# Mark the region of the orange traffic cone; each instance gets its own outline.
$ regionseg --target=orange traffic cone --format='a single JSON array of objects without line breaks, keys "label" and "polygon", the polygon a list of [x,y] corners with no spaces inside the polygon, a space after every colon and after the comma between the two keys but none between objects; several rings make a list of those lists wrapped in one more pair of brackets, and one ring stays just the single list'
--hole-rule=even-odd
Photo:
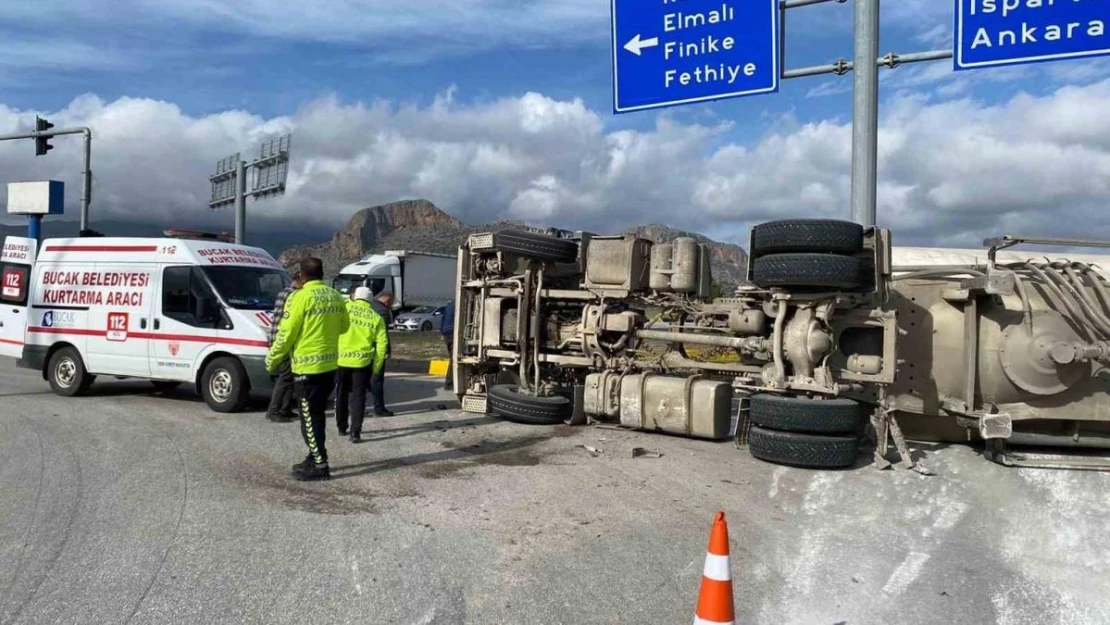
[{"label": "orange traffic cone", "polygon": [[733,625],[735,621],[733,591],[731,577],[728,530],[723,511],[718,511],[713,521],[695,616],[694,625]]}]

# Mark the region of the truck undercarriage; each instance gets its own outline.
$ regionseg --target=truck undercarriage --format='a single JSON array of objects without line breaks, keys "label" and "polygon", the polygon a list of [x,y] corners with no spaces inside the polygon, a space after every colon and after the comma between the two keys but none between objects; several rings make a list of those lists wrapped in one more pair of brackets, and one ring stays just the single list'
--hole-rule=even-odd
[{"label": "truck undercarriage", "polygon": [[1099,374],[1110,357],[1110,283],[1093,263],[1074,260],[1033,260],[997,250],[1032,239],[994,241],[983,262],[964,262],[955,255],[907,265],[916,258],[892,247],[890,231],[831,220],[784,220],[757,225],[752,231],[746,283],[732,297],[711,299],[712,272],[708,247],[686,236],[664,244],[630,236],[596,236],[587,233],[508,231],[474,234],[459,250],[455,338],[455,384],[463,409],[532,424],[601,423],[712,440],[734,437],[759,459],[810,468],[852,466],[862,437],[876,440],[876,465],[888,467],[887,446],[893,440],[906,467],[912,466],[905,438],[945,442],[985,442],[986,456],[1006,464],[1102,468],[1101,456],[1040,456],[1013,449],[1033,445],[1094,449],[1110,447],[1110,388]]}]

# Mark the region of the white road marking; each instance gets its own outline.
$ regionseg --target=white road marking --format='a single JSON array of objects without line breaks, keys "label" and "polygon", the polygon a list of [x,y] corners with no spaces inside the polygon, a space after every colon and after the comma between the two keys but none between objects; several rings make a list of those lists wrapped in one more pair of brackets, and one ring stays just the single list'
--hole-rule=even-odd
[{"label": "white road marking", "polygon": [[883,592],[889,594],[899,594],[903,591],[918,578],[924,565],[932,557],[928,554],[919,552],[910,552],[892,574],[883,589]]}]

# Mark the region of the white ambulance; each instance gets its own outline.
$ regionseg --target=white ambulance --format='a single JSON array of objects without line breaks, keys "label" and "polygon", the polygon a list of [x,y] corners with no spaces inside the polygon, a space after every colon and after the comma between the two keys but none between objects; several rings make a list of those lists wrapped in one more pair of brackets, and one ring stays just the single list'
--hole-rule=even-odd
[{"label": "white ambulance", "polygon": [[264,365],[276,295],[291,282],[288,273],[264,250],[217,241],[170,238],[105,238],[46,239],[39,247],[32,238],[7,237],[0,262],[0,355],[18,358],[20,367],[38,369],[57,394],[71,397],[84,394],[97,376],[148,379],[160,390],[192,383],[213,411],[240,412],[253,394],[269,394],[273,382]]}]

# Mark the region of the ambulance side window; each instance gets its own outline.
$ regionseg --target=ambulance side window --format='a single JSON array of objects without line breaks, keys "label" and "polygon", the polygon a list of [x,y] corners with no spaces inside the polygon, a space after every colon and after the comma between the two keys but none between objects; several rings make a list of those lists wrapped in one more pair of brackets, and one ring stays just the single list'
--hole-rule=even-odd
[{"label": "ambulance side window", "polygon": [[216,327],[220,318],[216,298],[198,268],[185,266],[183,267],[169,267],[163,270],[162,291],[162,314],[167,317],[195,327],[211,328]]}]

